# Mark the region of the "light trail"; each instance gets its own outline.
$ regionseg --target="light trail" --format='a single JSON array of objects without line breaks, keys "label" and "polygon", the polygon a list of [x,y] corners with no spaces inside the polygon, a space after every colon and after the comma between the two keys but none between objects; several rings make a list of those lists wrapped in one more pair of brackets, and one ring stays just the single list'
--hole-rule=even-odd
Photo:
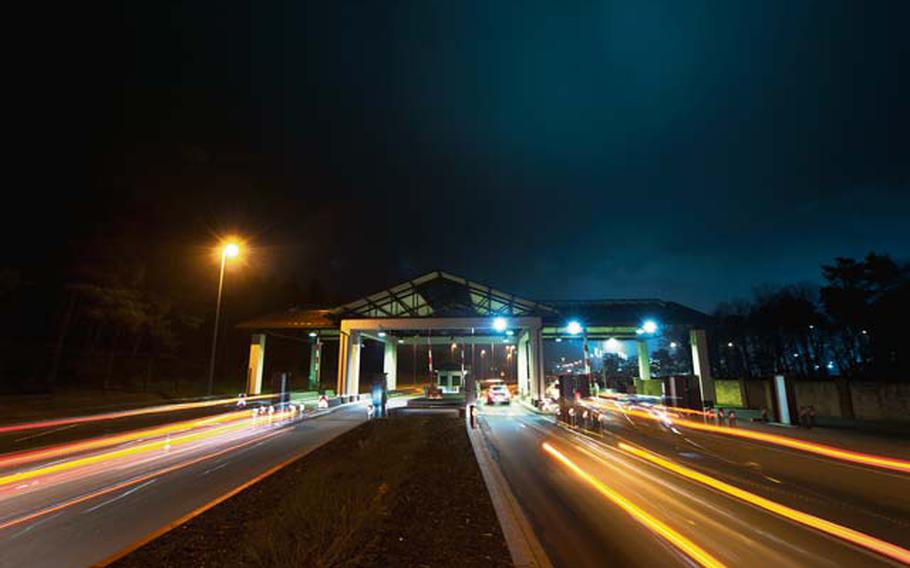
[{"label": "light trail", "polygon": [[[673,426],[679,426],[712,433],[752,440],[785,447],[852,463],[906,473],[910,473],[910,461],[849,450],[817,443],[797,438],[745,429],[719,426],[685,419],[677,418],[673,420]],[[618,410],[627,415],[659,422],[664,419],[644,411],[620,408]]]},{"label": "light trail", "polygon": [[[254,417],[241,422],[218,427],[173,438],[146,443],[136,446],[65,461],[27,471],[21,471],[0,477],[0,487],[51,474],[61,472],[141,453],[168,448],[242,429],[258,422]],[[297,414],[290,411],[280,411],[262,418],[270,423]]]},{"label": "light trail", "polygon": [[249,411],[243,410],[203,418],[177,422],[156,427],[105,436],[101,436],[87,440],[56,445],[43,448],[0,455],[0,468],[8,467],[30,463],[41,460],[60,457],[78,452],[102,448],[118,444],[176,432],[249,417]]},{"label": "light trail", "polygon": [[14,432],[74,424],[86,423],[153,414],[163,413],[202,408],[235,403],[242,401],[251,401],[276,397],[275,393],[243,397],[235,397],[202,401],[182,403],[97,414],[77,417],[69,417],[0,426],[0,434]]},{"label": "light trail", "polygon": [[707,568],[721,568],[725,566],[722,562],[681,534],[643,510],[620,494],[594,477],[548,443],[544,442],[542,446],[545,451],[594,488],[609,500],[618,506],[637,521],[675,546],[700,565]]},{"label": "light trail", "polygon": [[270,432],[239,444],[213,452],[204,455],[190,460],[162,468],[135,478],[112,485],[47,507],[20,517],[0,522],[0,530],[6,529],[96,498],[149,480],[160,476],[225,454],[253,444],[259,443],[284,432],[284,430]]},{"label": "light trail", "polygon": [[901,547],[847,527],[791,508],[741,489],[699,472],[665,459],[651,452],[620,442],[618,447],[626,452],[660,467],[701,483],[721,492],[798,523],[810,527],[906,564],[910,565],[910,551]]}]

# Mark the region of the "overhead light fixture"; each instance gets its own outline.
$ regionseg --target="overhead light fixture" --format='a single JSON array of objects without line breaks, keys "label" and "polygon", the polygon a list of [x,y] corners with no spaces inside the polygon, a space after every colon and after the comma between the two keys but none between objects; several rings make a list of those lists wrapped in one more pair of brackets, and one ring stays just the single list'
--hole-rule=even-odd
[{"label": "overhead light fixture", "polygon": [[386,332],[382,331],[381,330],[378,334],[379,337],[382,338],[386,337]]},{"label": "overhead light fixture", "polygon": [[497,317],[493,319],[492,324],[493,329],[498,332],[504,332],[508,327],[508,322],[505,318],[501,317]]},{"label": "overhead light fixture", "polygon": [[644,333],[651,334],[655,334],[658,330],[658,324],[653,320],[646,320],[642,325],[642,329]]},{"label": "overhead light fixture", "polygon": [[583,328],[581,323],[576,320],[571,320],[566,326],[566,332],[572,335],[577,335],[583,332]]}]

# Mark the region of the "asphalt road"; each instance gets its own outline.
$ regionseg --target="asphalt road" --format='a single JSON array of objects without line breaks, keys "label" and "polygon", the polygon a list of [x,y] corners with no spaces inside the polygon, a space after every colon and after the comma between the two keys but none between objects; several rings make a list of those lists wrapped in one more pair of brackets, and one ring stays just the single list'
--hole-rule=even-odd
[{"label": "asphalt road", "polygon": [[[0,568],[88,566],[114,554],[148,534],[228,492],[271,467],[294,456],[303,455],[367,419],[363,405],[351,405],[319,417],[308,419],[248,417],[221,423],[206,423],[162,436],[153,436],[91,451],[0,470]],[[38,470],[43,473],[24,480],[13,476]],[[112,428],[123,429],[124,423]]]},{"label": "asphalt road", "polygon": [[[691,566],[700,564],[605,495],[605,491],[635,507],[697,547],[720,564],[730,566],[877,566],[902,565],[884,556],[777,514],[633,455],[619,448],[621,442],[641,448],[669,461],[787,507],[825,519],[906,548],[910,548],[910,476],[809,455],[802,452],[712,434],[672,429],[653,422],[613,415],[604,434],[588,437],[554,424],[514,403],[511,407],[483,408],[480,423],[489,447],[554,566]],[[587,479],[543,449],[544,442],[549,444],[585,474]]]}]

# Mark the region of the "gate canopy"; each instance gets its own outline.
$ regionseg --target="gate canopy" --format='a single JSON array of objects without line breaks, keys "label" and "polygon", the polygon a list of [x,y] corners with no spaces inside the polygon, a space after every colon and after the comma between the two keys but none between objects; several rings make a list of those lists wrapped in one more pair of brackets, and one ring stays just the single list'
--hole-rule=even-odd
[{"label": "gate canopy", "polygon": [[244,322],[237,327],[252,330],[307,330],[330,336],[336,334],[342,320],[377,319],[534,317],[542,320],[544,338],[553,338],[566,334],[569,322],[578,322],[590,338],[635,338],[644,322],[652,321],[661,326],[705,327],[710,318],[706,314],[674,302],[655,299],[561,300],[531,300],[443,271],[433,271],[339,306],[310,309],[293,308]]}]

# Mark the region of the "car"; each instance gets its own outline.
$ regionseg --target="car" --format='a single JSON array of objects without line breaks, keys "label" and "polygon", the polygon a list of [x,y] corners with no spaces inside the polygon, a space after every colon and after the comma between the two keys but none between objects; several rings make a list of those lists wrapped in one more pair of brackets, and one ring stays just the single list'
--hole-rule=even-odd
[{"label": "car", "polygon": [[494,405],[499,403],[510,404],[511,396],[508,387],[502,383],[488,387],[486,400],[487,404]]}]

